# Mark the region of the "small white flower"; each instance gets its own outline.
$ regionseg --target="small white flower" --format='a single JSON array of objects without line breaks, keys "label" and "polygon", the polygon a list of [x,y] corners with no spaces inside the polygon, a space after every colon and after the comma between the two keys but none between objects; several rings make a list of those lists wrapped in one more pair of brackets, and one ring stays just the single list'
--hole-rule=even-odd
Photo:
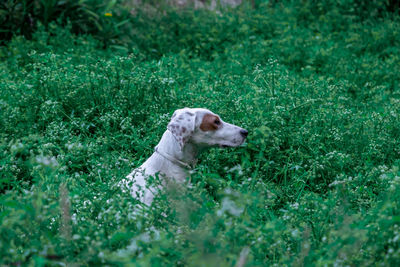
[{"label": "small white flower", "polygon": [[220,216],[227,212],[234,216],[238,216],[242,213],[244,209],[242,207],[238,207],[235,203],[235,202],[230,199],[226,197],[222,200],[221,208],[217,211],[217,215]]},{"label": "small white flower", "polygon": [[298,237],[300,232],[299,231],[298,229],[294,229],[291,233],[292,237],[296,238],[297,237]]},{"label": "small white flower", "polygon": [[42,155],[40,155],[36,157],[36,162],[43,166],[48,167],[54,168],[58,166],[60,166],[59,165],[55,157],[54,156],[50,157],[44,156]]}]

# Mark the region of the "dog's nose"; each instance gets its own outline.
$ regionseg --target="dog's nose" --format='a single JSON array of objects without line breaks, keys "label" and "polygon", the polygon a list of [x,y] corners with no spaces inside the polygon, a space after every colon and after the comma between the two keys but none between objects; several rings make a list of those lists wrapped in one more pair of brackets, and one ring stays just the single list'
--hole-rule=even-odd
[{"label": "dog's nose", "polygon": [[243,137],[247,137],[248,133],[248,131],[244,129],[243,128],[240,132],[240,133]]}]

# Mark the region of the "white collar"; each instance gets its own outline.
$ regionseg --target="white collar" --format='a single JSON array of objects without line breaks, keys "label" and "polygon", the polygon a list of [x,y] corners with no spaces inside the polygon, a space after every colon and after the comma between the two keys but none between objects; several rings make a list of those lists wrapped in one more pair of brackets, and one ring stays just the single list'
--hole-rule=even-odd
[{"label": "white collar", "polygon": [[154,150],[157,153],[163,157],[176,165],[177,165],[185,169],[189,170],[193,169],[193,167],[187,163],[184,162],[175,158],[167,153],[159,151],[157,145]]}]

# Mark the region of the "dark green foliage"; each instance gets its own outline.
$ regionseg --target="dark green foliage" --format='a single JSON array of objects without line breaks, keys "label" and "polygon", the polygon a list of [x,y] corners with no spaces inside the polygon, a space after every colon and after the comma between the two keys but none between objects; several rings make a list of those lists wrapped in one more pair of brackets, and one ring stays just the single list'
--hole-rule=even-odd
[{"label": "dark green foliage", "polygon": [[70,24],[74,33],[90,33],[102,41],[106,45],[112,45],[120,34],[119,28],[126,23],[125,19],[129,11],[120,7],[119,1],[79,0],[4,0],[0,2],[0,44],[2,44],[16,34],[22,35],[29,39],[32,37],[32,33],[37,29],[38,25],[44,25],[47,29],[50,23],[55,21],[60,25]]},{"label": "dark green foliage", "polygon": [[[394,2],[322,1],[291,1],[264,3],[255,0],[255,9],[244,5],[235,10],[221,12],[166,9],[162,17],[154,10],[144,9],[126,17],[128,22],[117,16],[102,16],[101,20],[112,19],[110,31],[76,30],[76,21],[69,15],[57,22],[39,15],[41,22],[28,41],[19,31],[0,51],[0,261],[4,265],[45,265],[234,266],[242,253],[247,254],[246,266],[319,266],[372,265],[397,266],[400,262],[400,119],[399,83],[400,79],[400,23]],[[196,172],[191,177],[192,188],[176,185],[160,194],[149,211],[143,212],[138,203],[118,186],[119,181],[152,153],[174,110],[185,106],[210,108],[225,120],[251,130],[245,146],[228,150],[211,149],[201,156]],[[127,7],[111,1],[111,13],[129,14]],[[96,5],[81,0],[91,10],[98,10]],[[77,35],[73,32],[86,32],[92,35]],[[91,25],[81,22],[79,28]]]}]

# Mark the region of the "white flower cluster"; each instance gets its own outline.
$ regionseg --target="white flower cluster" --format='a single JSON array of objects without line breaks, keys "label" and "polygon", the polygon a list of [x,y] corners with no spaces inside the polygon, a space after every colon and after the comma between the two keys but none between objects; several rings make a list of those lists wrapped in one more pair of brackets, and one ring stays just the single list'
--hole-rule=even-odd
[{"label": "white flower cluster", "polygon": [[235,202],[228,197],[226,197],[222,199],[222,201],[221,206],[219,210],[217,210],[217,214],[218,216],[222,216],[225,212],[227,212],[232,215],[238,217],[236,216],[240,216],[243,213],[244,209],[243,207],[238,207]]},{"label": "white flower cluster", "polygon": [[46,167],[55,168],[59,166],[59,164],[56,158],[53,156],[49,157],[49,156],[38,155],[40,156],[36,156],[36,162],[44,167]]}]

